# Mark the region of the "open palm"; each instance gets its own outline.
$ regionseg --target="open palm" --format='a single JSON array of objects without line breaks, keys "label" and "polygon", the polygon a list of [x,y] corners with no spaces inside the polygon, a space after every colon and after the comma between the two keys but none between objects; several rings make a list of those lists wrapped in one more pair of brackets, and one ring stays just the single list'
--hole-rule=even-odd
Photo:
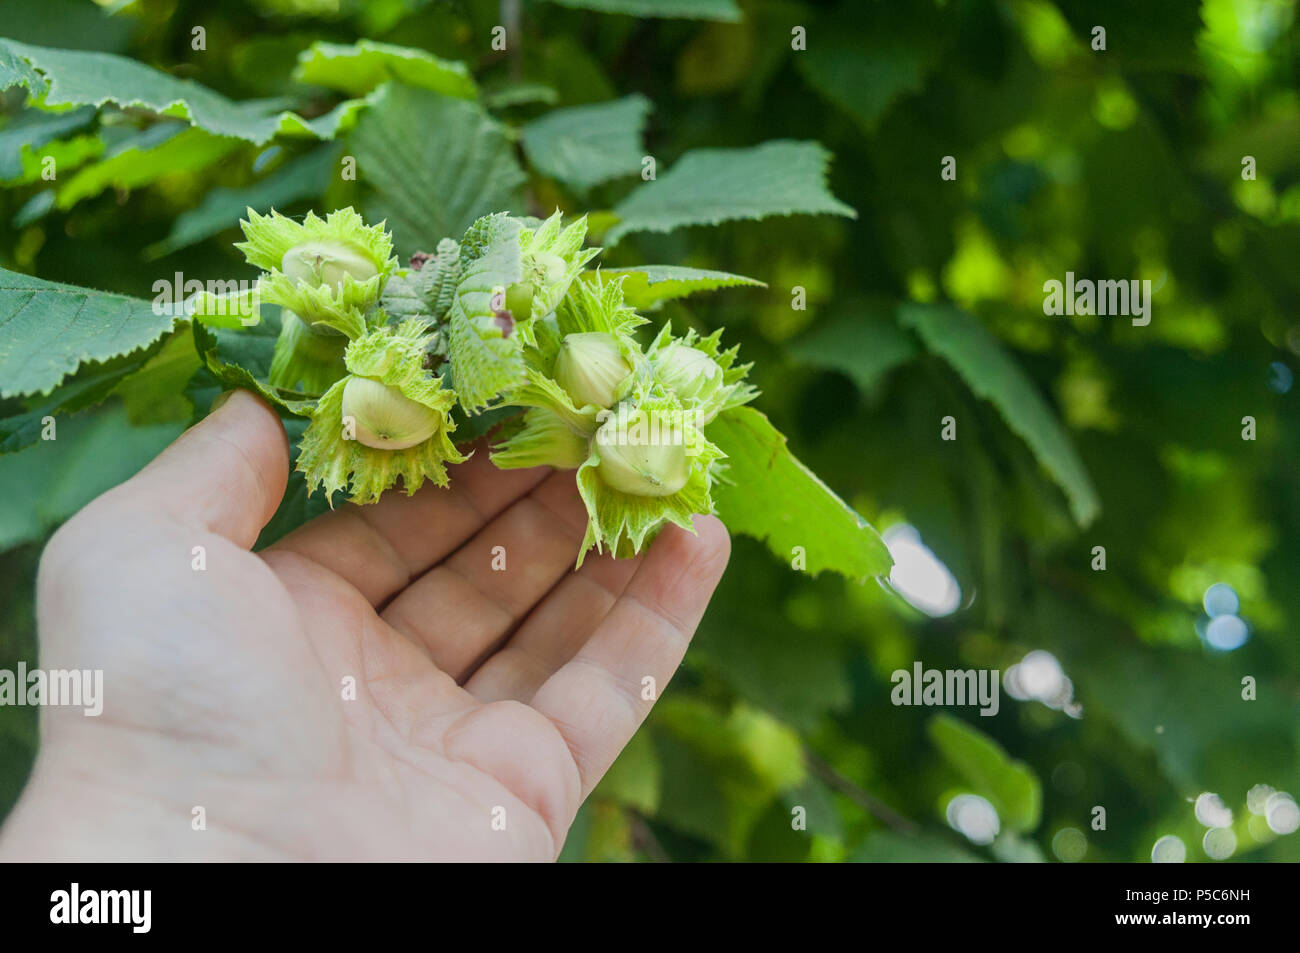
[{"label": "open palm", "polygon": [[586,518],[570,473],[495,470],[482,450],[452,472],[452,488],[426,487],[411,497],[391,492],[376,506],[342,508],[311,521],[258,555],[248,551],[279,502],[287,479],[287,441],[275,415],[251,395],[239,392],[136,477],[99,498],[57,533],[42,561],[38,595],[42,669],[103,670],[104,713],[88,718],[77,708],[44,709],[42,751],[28,789],[0,839],[7,857],[99,859],[554,859],[580,804],[634,733],[676,668],[728,558],[727,535],[716,518],[696,518],[697,538],[670,526],[642,558],[594,558],[572,571]]}]

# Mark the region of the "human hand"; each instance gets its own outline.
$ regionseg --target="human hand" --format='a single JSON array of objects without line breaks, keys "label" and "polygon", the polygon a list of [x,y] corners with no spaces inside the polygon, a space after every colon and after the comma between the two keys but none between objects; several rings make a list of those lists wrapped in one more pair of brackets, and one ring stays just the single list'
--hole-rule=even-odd
[{"label": "human hand", "polygon": [[[98,718],[74,708],[43,708],[41,749],[30,783],[0,837],[4,859],[141,860],[553,860],[578,808],[647,715],[642,679],[650,677],[657,696],[676,669],[729,556],[728,536],[715,517],[696,518],[697,538],[669,525],[648,552],[632,561],[593,556],[572,572],[586,517],[571,473],[496,470],[483,449],[453,471],[451,489],[427,486],[411,497],[392,492],[372,507],[346,506],[309,522],[258,555],[248,551],[280,501],[288,476],[287,439],[275,413],[247,392],[238,392],[132,479],[96,499],[54,535],[43,556],[37,587],[41,669],[102,669],[104,706]],[[493,569],[494,547],[504,547],[505,570]],[[193,568],[200,545],[206,568]]]}]

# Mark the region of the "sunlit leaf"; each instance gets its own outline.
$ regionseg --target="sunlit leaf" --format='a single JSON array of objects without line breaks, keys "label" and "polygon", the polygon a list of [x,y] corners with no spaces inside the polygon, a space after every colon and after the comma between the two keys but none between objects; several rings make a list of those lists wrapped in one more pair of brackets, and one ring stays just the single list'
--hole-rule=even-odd
[{"label": "sunlit leaf", "polygon": [[702,292],[731,287],[744,286],[766,287],[763,282],[748,277],[721,272],[667,265],[646,265],[585,272],[583,279],[589,281],[623,279],[623,292],[626,303],[637,309],[645,310],[655,308],[663,302]]},{"label": "sunlit leaf", "polygon": [[714,490],[719,515],[731,531],[744,533],[765,541],[776,557],[788,562],[796,557],[796,546],[806,554],[806,569],[811,575],[829,569],[857,581],[888,572],[892,562],[885,544],[875,530],[790,453],[785,438],[771,424],[765,415],[747,406],[725,412],[704,430],[707,436],[726,454],[724,478]]},{"label": "sunlit leaf", "polygon": [[441,59],[423,50],[362,39],[350,46],[318,41],[300,55],[294,78],[300,82],[321,85],[358,98],[383,83],[392,80],[457,98],[472,99],[477,95],[476,85],[463,63]]}]

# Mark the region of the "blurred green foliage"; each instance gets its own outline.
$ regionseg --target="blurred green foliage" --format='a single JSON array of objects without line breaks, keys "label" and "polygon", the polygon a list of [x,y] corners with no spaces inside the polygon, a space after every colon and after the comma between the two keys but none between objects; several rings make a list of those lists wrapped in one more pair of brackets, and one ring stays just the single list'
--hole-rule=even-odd
[{"label": "blurred green foliage", "polygon": [[[1212,790],[1236,813],[1237,858],[1300,861],[1300,837],[1275,837],[1245,803],[1252,785],[1300,790],[1300,586],[1300,430],[1290,378],[1300,358],[1300,42],[1294,0],[973,0],[813,3],[773,0],[570,0],[514,4],[463,0],[141,0],[97,6],[76,0],[9,0],[0,34],[28,44],[122,54],[221,94],[220,121],[262,130],[284,109],[310,120],[357,100],[341,145],[298,134],[229,138],[123,107],[45,114],[24,107],[20,89],[3,94],[0,264],[13,272],[145,298],[171,273],[251,277],[231,246],[244,203],[298,213],[353,204],[388,216],[404,254],[462,230],[486,202],[524,212],[585,211],[614,244],[602,259],[609,268],[652,262],[724,271],[765,281],[665,303],[657,317],[706,330],[721,326],[754,367],[763,407],[803,461],[877,527],[909,523],[962,587],[958,611],[932,620],[884,586],[798,572],[744,537],[680,675],[581,814],[562,856],[576,860],[1077,860],[1075,828],[1086,837],[1085,860],[1147,860],[1157,837],[1175,833],[1205,860],[1191,800]],[[22,454],[0,456],[0,668],[36,660],[31,586],[42,538],[88,498],[139,466],[213,396],[197,378],[180,398],[191,361],[180,334],[122,360],[87,367],[52,396],[69,412],[67,458],[35,485]],[[893,704],[895,669],[1009,669],[1036,649],[1059,661],[1073,691],[1051,704],[1004,695],[997,716]],[[318,40],[348,45],[363,37],[466,64],[474,83],[430,57],[392,71],[417,86],[374,87],[387,73],[359,68],[329,89],[295,82],[297,55]],[[1140,328],[1121,316],[1045,316],[1043,283],[1072,273],[1094,279],[1150,279],[1152,323]],[[0,816],[18,795],[37,743],[33,710],[0,707]],[[1250,639],[1232,652],[1208,646],[1202,595],[1215,582],[1234,587]],[[948,824],[952,797],[977,793],[998,810],[1002,832],[990,844],[971,842]],[[828,194],[764,168],[771,140],[803,140],[799,163],[831,162]],[[11,399],[0,403],[7,449],[30,441],[44,404]],[[174,390],[179,406],[141,399],[142,365]],[[493,50],[491,30],[522,10],[507,51]],[[281,531],[312,512],[291,488]],[[729,167],[761,175],[771,190],[726,177]],[[337,175],[339,154],[358,157],[356,181]],[[60,162],[57,183],[40,179],[42,155]],[[640,183],[642,148],[660,175]],[[955,420],[956,440],[940,439],[945,416]]]}]

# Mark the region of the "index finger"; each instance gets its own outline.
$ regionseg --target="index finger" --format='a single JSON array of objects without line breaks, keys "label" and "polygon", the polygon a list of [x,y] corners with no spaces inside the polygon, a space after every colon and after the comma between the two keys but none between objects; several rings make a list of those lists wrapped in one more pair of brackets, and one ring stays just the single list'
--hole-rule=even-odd
[{"label": "index finger", "polygon": [[236,389],[219,407],[180,436],[134,477],[100,497],[92,506],[122,506],[162,514],[177,524],[199,526],[225,537],[245,548],[250,548],[279,505],[288,479],[288,441],[277,413],[252,393]]},{"label": "index finger", "polygon": [[534,695],[530,705],[554,723],[566,741],[581,777],[583,798],[588,795],[632,737],[678,666],[728,561],[731,541],[717,517],[701,516],[695,519],[698,538],[675,526],[665,528],[608,614],[579,652],[550,677]]}]

